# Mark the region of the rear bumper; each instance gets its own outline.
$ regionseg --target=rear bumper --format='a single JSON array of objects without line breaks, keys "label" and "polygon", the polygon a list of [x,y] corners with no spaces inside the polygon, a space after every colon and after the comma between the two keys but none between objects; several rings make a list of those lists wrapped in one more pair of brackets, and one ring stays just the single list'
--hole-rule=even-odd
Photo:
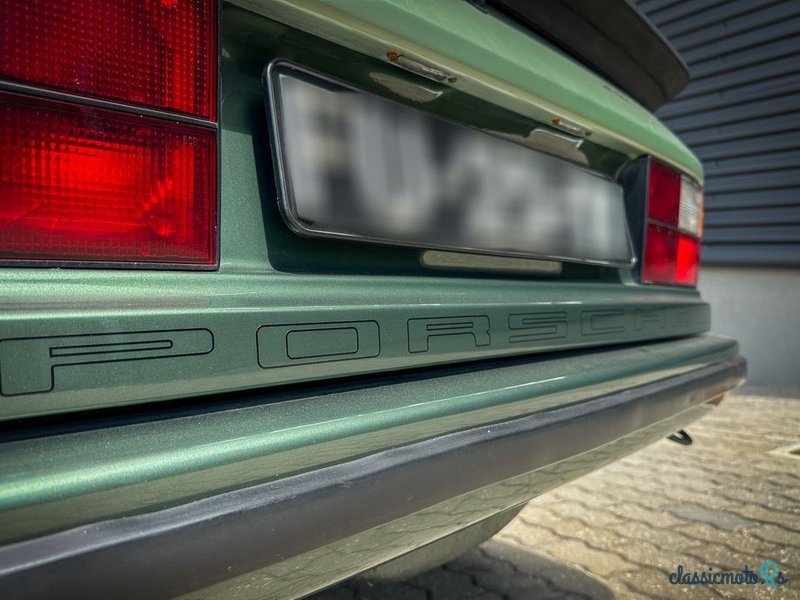
[{"label": "rear bumper", "polygon": [[[710,400],[738,384],[744,377],[745,363],[736,353],[735,343],[701,337],[718,350],[672,368],[673,375],[580,401],[577,387],[569,389],[560,404],[519,417],[423,439],[303,473],[200,498],[163,509],[125,516],[113,516],[69,529],[0,547],[0,595],[5,598],[37,597],[56,594],[61,597],[167,598],[212,586],[239,585],[260,596],[281,597],[300,595],[390,558],[376,549],[369,533],[380,531],[388,546],[405,534],[407,541],[389,550],[396,555],[449,532],[435,527],[418,528],[416,534],[408,538],[413,521],[438,509],[452,531],[489,515],[479,511],[498,512],[653,441],[703,414]],[[374,549],[356,565],[332,569],[321,561],[289,585],[276,574],[280,565],[293,564],[292,573],[323,548],[341,548],[327,559],[335,564],[335,555],[349,552],[365,543]],[[691,339],[598,353],[613,373],[616,362],[642,351],[651,359],[669,349],[687,352]],[[244,583],[252,572],[271,584],[261,591]],[[525,366],[517,364],[496,368],[513,383],[514,370]],[[453,520],[452,501],[461,498],[462,521]],[[462,517],[469,498],[477,498],[481,507]],[[113,427],[101,432],[110,449],[115,444]],[[387,395],[397,385],[414,391],[420,382],[387,386]],[[386,527],[399,522],[404,532],[392,534]],[[588,366],[591,362],[574,355],[567,360]],[[544,474],[552,474],[560,468],[561,475],[542,483]],[[488,501],[487,490],[505,490]],[[582,464],[571,471],[558,465]],[[84,494],[83,502],[91,502],[94,494]],[[135,496],[135,486],[126,489]]]}]

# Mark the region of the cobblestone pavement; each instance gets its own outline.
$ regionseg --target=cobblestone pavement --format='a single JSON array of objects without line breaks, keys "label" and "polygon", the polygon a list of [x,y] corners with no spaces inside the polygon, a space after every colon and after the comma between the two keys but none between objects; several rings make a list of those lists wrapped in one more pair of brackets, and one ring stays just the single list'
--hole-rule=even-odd
[{"label": "cobblestone pavement", "polygon": [[[664,440],[629,457],[533,500],[514,521],[488,542],[451,563],[400,584],[371,586],[363,583],[347,582],[311,598],[315,600],[454,600],[464,598],[499,600],[650,598],[745,598],[800,599],[800,454],[790,455],[787,450],[800,443],[800,390],[745,390],[729,396],[713,413],[687,428],[695,442],[687,448]],[[762,585],[671,586],[667,577],[680,564],[691,571],[757,569],[764,559],[776,562],[789,582],[774,590]]]}]

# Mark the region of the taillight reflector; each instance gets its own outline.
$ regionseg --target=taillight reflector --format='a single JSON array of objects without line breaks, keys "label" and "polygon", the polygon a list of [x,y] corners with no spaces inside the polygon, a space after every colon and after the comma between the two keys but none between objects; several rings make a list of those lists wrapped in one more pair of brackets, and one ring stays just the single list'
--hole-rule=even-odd
[{"label": "taillight reflector", "polygon": [[679,284],[690,285],[695,285],[697,281],[697,274],[699,259],[700,241],[683,234],[679,234],[677,245],[677,251],[675,269],[675,282]]},{"label": "taillight reflector", "polygon": [[212,129],[146,117],[0,92],[0,259],[137,262],[209,265],[215,264],[216,182],[216,133]]},{"label": "taillight reflector", "polygon": [[677,233],[669,229],[653,224],[648,224],[645,239],[645,258],[642,268],[642,280],[649,282],[663,282],[670,283],[674,280],[677,243]]},{"label": "taillight reflector", "polygon": [[702,191],[697,183],[650,158],[649,164],[647,208],[641,276],[642,282],[696,286],[702,230]]},{"label": "taillight reflector", "polygon": [[216,93],[216,0],[0,0],[0,76],[24,82],[57,88],[79,94],[140,104],[215,119]]},{"label": "taillight reflector", "polygon": [[678,226],[681,180],[681,176],[662,164],[651,160],[648,189],[648,218],[665,224]]}]

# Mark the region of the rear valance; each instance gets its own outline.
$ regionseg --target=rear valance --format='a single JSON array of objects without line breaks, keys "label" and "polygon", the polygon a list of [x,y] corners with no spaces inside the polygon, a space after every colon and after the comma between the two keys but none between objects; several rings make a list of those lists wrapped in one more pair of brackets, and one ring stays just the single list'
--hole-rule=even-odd
[{"label": "rear valance", "polygon": [[604,2],[589,0],[539,0],[533,3],[526,0],[485,0],[491,5],[537,33],[611,81],[649,109],[654,110],[675,97],[685,88],[689,79],[688,69],[676,51],[630,0],[611,0]]}]

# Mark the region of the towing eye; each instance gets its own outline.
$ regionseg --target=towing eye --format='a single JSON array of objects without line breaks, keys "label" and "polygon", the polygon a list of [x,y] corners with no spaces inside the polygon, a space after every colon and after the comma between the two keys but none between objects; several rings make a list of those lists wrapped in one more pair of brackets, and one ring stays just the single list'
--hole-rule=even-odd
[{"label": "towing eye", "polygon": [[689,434],[682,428],[674,433],[667,436],[667,439],[676,443],[687,446],[692,444],[693,440]]}]

